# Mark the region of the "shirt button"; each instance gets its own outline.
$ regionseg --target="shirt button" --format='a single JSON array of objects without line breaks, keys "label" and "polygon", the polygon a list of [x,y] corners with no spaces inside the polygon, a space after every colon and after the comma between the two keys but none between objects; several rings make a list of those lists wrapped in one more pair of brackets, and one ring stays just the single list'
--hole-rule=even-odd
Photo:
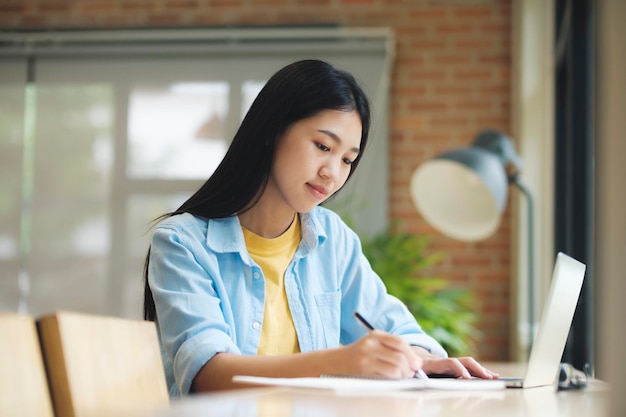
[{"label": "shirt button", "polygon": [[253,273],[253,277],[256,279],[258,279],[260,277],[260,273],[256,271]]},{"label": "shirt button", "polygon": [[261,326],[262,325],[258,322],[254,322],[252,325],[253,329],[258,330]]}]

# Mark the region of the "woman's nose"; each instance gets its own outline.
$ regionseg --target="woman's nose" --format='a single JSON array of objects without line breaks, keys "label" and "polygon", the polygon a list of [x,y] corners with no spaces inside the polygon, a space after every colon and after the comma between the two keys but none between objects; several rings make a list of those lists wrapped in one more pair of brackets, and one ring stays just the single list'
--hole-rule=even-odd
[{"label": "woman's nose", "polygon": [[319,173],[321,177],[334,181],[336,181],[338,177],[339,169],[339,165],[333,161],[326,161],[320,168]]}]

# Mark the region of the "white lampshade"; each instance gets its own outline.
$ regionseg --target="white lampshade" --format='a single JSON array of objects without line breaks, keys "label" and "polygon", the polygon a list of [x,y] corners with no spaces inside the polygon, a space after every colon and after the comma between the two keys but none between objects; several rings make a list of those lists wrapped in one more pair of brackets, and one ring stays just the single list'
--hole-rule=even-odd
[{"label": "white lampshade", "polygon": [[446,152],[420,165],[412,175],[410,187],[412,198],[416,207],[426,221],[443,234],[462,241],[478,241],[491,236],[497,229],[507,201],[509,179],[505,168],[510,162],[519,167],[520,162],[512,147],[510,139],[496,131],[485,131],[480,134],[471,147]]}]

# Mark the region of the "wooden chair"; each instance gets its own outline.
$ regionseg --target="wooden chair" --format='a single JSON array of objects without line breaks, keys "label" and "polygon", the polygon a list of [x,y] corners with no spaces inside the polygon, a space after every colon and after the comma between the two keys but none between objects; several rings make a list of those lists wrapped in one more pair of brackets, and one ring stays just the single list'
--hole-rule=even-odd
[{"label": "wooden chair", "polygon": [[0,313],[0,416],[53,417],[53,411],[34,319],[30,316],[11,313]]},{"label": "wooden chair", "polygon": [[169,400],[155,324],[152,322],[69,312],[58,312],[38,319],[38,326],[56,417],[85,417],[127,415],[136,415],[169,406]]}]

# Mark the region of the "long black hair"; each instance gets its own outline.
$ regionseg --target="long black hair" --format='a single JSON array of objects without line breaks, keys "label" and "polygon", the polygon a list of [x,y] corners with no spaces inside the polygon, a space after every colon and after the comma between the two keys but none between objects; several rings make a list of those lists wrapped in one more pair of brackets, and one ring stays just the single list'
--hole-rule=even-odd
[{"label": "long black hair", "polygon": [[[225,218],[243,212],[252,207],[260,197],[268,181],[278,138],[292,124],[326,110],[356,111],[360,117],[362,128],[360,147],[361,151],[353,163],[348,178],[352,175],[358,164],[366,147],[369,133],[371,115],[367,96],[352,75],[323,61],[310,59],[299,61],[283,67],[270,78],[251,105],[222,161],[207,181],[187,200],[176,210],[158,217],[157,221],[177,214],[188,213],[206,218]],[[148,282],[148,269],[150,254],[149,248],[144,265],[144,319],[155,321],[156,313],[154,301]]]}]

